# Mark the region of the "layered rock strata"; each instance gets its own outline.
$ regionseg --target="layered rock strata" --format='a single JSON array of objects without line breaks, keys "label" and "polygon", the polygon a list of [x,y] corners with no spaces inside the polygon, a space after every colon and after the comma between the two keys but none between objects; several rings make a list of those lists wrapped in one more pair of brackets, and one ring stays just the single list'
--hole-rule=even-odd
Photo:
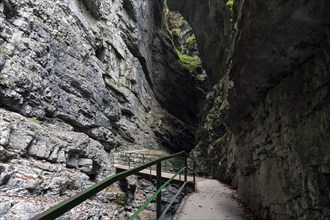
[{"label": "layered rock strata", "polygon": [[[0,215],[7,219],[29,218],[41,210],[59,200],[59,196],[70,196],[92,184],[92,182],[112,173],[111,162],[111,152],[115,149],[142,149],[146,148],[161,149],[167,148],[171,151],[190,150],[193,146],[195,124],[191,123],[196,110],[188,118],[184,118],[185,113],[174,108],[169,102],[179,96],[181,101],[187,102],[194,93],[189,94],[185,90],[191,90],[190,85],[186,84],[184,70],[173,68],[169,70],[164,68],[170,61],[174,66],[178,59],[166,51],[166,46],[170,45],[163,30],[162,15],[162,3],[154,0],[144,1],[123,0],[119,1],[81,0],[52,1],[12,0],[2,0],[0,4],[0,175]],[[110,211],[102,208],[104,200],[91,201],[90,211],[83,217],[96,216],[111,216],[115,210]],[[161,99],[162,82],[158,77],[171,79],[176,86],[167,89],[173,96],[167,99]],[[185,85],[183,92],[174,90],[180,85]],[[162,63],[158,62],[156,56],[162,57]],[[81,219],[74,212],[72,218]],[[44,201],[39,204],[40,199]]]},{"label": "layered rock strata", "polygon": [[[243,200],[247,202],[261,219],[330,219],[329,209],[330,205],[329,158],[330,153],[329,142],[329,67],[330,5],[328,1],[306,1],[302,2],[282,1],[249,1],[239,0],[234,3],[233,9],[227,1],[204,1],[201,5],[212,10],[217,16],[210,15],[209,11],[197,9],[195,5],[200,4],[200,1],[172,1],[172,7],[182,12],[189,19],[199,42],[204,32],[194,27],[205,28],[204,21],[209,18],[212,31],[219,30],[223,34],[227,27],[214,22],[221,20],[222,16],[232,10],[233,18],[230,43],[224,46],[228,50],[227,57],[219,56],[212,59],[220,58],[218,64],[222,66],[217,72],[221,79],[218,84],[208,96],[208,103],[205,108],[206,115],[199,133],[199,142],[193,154],[200,159],[198,164],[206,170],[210,164],[212,175],[237,187]],[[215,36],[211,34],[199,46],[202,60],[212,51],[202,49],[201,45],[211,44],[215,47],[216,43],[211,43]],[[221,43],[226,41],[225,35],[217,33]],[[208,18],[197,20],[200,13]],[[206,164],[204,158],[210,158],[210,162]],[[227,4],[226,11],[220,6]]]}]

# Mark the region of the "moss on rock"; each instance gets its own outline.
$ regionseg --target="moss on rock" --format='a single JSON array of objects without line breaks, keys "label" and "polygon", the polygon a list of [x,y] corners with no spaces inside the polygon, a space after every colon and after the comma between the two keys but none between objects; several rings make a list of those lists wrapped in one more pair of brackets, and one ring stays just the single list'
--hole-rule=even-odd
[{"label": "moss on rock", "polygon": [[115,201],[117,205],[121,206],[125,206],[126,200],[126,193],[117,193],[116,196],[116,201]]},{"label": "moss on rock", "polygon": [[192,73],[193,72],[199,67],[201,67],[201,61],[199,57],[196,57],[183,54],[178,50],[176,50],[177,54],[179,58],[179,62],[182,66],[184,68],[188,70]]},{"label": "moss on rock", "polygon": [[188,37],[187,42],[186,42],[188,46],[190,46],[191,47],[196,45],[197,43],[195,35],[190,35],[192,36]]},{"label": "moss on rock", "polygon": [[166,1],[164,1],[164,10],[163,14],[164,24],[168,32],[168,34],[171,40],[174,51],[177,55],[178,61],[184,69],[187,69],[191,74],[198,68],[203,66],[200,59],[198,56],[191,53],[188,51],[197,51],[197,43],[195,35],[192,31],[190,26],[187,22],[179,12],[170,12],[166,4]]}]

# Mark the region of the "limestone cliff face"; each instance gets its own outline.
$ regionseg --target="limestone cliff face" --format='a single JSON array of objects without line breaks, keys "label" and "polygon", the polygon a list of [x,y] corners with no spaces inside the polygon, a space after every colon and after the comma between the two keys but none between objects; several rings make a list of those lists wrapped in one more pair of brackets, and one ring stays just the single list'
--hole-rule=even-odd
[{"label": "limestone cliff face", "polygon": [[[330,5],[328,1],[247,1],[235,1],[233,12],[232,36],[229,44],[225,46],[229,54],[218,57],[223,68],[218,68],[219,82],[208,96],[208,103],[205,107],[206,115],[199,133],[199,143],[192,154],[200,158],[199,166],[206,169],[210,165],[213,176],[228,182],[237,187],[243,200],[247,202],[261,219],[330,219],[330,177],[329,166],[330,162],[329,133],[329,96],[329,73],[330,13]],[[191,26],[205,28],[204,21],[209,19],[214,21],[209,23],[213,30],[221,29],[217,34],[221,42],[226,42],[225,26],[217,23],[231,8],[224,9],[225,1],[206,1],[202,6],[211,9],[221,16],[210,16],[209,10],[200,10],[196,8],[197,1],[182,1],[180,5],[171,2],[188,17],[197,17],[196,19],[190,19]],[[200,43],[206,45],[216,37],[212,34]],[[200,47],[201,58],[205,59],[208,51]],[[199,13],[206,17],[204,20],[198,20]],[[196,28],[196,36],[204,35]],[[209,158],[210,163],[205,163],[204,158]]]},{"label": "limestone cliff face", "polygon": [[[13,219],[30,218],[42,209],[59,201],[59,195],[66,197],[91,184],[94,180],[111,173],[111,151],[115,148],[158,148],[171,147],[173,151],[183,149],[190,150],[194,143],[194,130],[199,120],[203,121],[198,134],[198,143],[192,153],[198,160],[199,168],[237,187],[241,196],[262,219],[330,219],[330,151],[329,144],[330,128],[329,99],[330,4],[328,0],[287,1],[277,0],[265,1],[235,0],[233,8],[224,0],[201,0],[187,1],[167,0],[170,10],[179,11],[186,18],[195,34],[200,56],[213,90],[208,94],[203,117],[197,117],[203,98],[203,92],[199,88],[203,84],[178,63],[179,58],[164,27],[162,3],[156,0],[139,1],[127,0],[67,0],[63,1],[39,0],[2,0],[0,4],[0,194],[0,214],[6,218]],[[108,192],[103,192],[83,207],[85,217],[114,216],[120,218],[115,201],[121,198]],[[81,220],[80,212],[73,211],[67,215]]]},{"label": "limestone cliff face", "polygon": [[[178,97],[186,102],[192,96],[181,87],[184,92],[169,88],[173,96],[164,100],[160,94],[165,90],[159,78],[173,79],[175,87],[186,84],[184,71],[177,68],[164,69],[168,62],[175,66],[176,58],[166,51],[167,39],[163,33],[162,14],[162,3],[155,0],[142,1],[124,0],[117,1],[105,0],[68,0],[64,1],[42,0],[2,0],[0,4],[0,172],[1,217],[13,219],[30,218],[44,207],[56,203],[59,195],[70,196],[75,191],[84,188],[95,180],[111,173],[111,153],[113,149],[133,149],[146,148],[163,149],[170,146],[172,151],[188,150],[193,147],[195,124],[191,123],[196,111],[189,118],[184,118],[184,112],[171,111],[173,105],[168,103]],[[112,216],[114,211],[110,208],[104,209],[105,204],[109,202],[106,193],[92,201],[85,216]],[[82,219],[73,211],[73,218]],[[156,60],[162,56],[162,64]]]}]

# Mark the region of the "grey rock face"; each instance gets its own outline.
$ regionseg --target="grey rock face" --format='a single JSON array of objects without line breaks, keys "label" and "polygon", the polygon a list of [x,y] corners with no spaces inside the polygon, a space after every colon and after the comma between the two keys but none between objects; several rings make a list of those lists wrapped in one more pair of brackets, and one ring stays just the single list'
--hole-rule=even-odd
[{"label": "grey rock face", "polygon": [[229,38],[231,34],[230,13],[227,9],[226,0],[201,0],[187,1],[167,0],[167,3],[170,10],[179,11],[187,20],[195,33],[200,56],[202,60],[204,69],[205,69],[209,78],[211,85],[213,85],[217,83],[219,79],[225,75],[226,69],[226,64],[227,50],[229,43]]},{"label": "grey rock face", "polygon": [[99,18],[101,15],[100,10],[101,12],[101,6],[102,8],[101,1],[99,0],[82,0],[82,1],[85,5],[86,7],[95,18]]},{"label": "grey rock face", "polygon": [[202,125],[199,129],[197,137],[198,143],[192,151],[190,156],[196,158],[197,166],[197,173],[214,177],[237,188],[237,175],[236,171],[237,161],[236,150],[229,144],[232,140],[231,136],[222,120],[219,110],[223,101],[224,94],[223,89],[225,84],[225,80],[221,80],[223,81],[213,88],[213,90],[208,94],[206,104],[204,110],[205,116],[204,116]]},{"label": "grey rock face", "polygon": [[187,54],[186,55],[199,57],[196,40],[195,36],[191,27],[189,24],[180,13],[181,12],[174,11],[170,11],[167,7],[168,13],[167,11],[165,12],[167,21],[167,25],[170,32],[171,31],[173,43],[178,50],[183,54]]},{"label": "grey rock face", "polygon": [[[261,219],[330,219],[329,202],[330,198],[328,168],[330,151],[329,146],[329,44],[330,5],[328,1],[307,1],[302,4],[295,2],[283,2],[274,0],[269,2],[261,1],[235,1],[233,31],[233,40],[229,55],[228,71],[215,90],[214,100],[207,109],[208,113],[200,130],[200,145],[193,154],[197,156],[212,155],[216,160],[217,170],[212,174],[237,186],[243,200],[247,201]],[[209,145],[207,149],[203,148],[203,144]]]},{"label": "grey rock face", "polygon": [[[323,172],[323,167],[328,165],[330,152],[328,146],[329,94],[329,29],[330,17],[327,12],[330,8],[329,2],[325,1],[319,2],[308,1],[304,5],[293,3],[287,4],[277,7],[271,4],[264,4],[252,5],[242,2],[243,8],[239,13],[238,28],[243,30],[237,34],[232,66],[229,74],[234,86],[228,90],[227,104],[228,108],[224,108],[223,114],[226,124],[234,131],[237,123],[241,130],[233,135],[232,148],[237,150],[239,177],[239,192],[263,218],[277,219],[283,216],[294,218],[316,219],[329,218],[329,189],[328,174]],[[260,12],[265,13],[264,19],[257,19],[253,24],[249,23],[256,16],[260,16]],[[265,39],[261,48],[259,39]],[[249,116],[238,121],[244,114]],[[244,66],[244,60],[250,60]],[[253,53],[255,56],[246,56]]]},{"label": "grey rock face", "polygon": [[[151,124],[168,115],[157,102],[147,80],[152,69],[152,58],[150,44],[153,40],[152,29],[146,32],[146,25],[154,26],[154,16],[152,2],[144,5],[137,3],[132,3],[137,12],[143,10],[144,15],[136,14],[140,19],[147,18],[148,24],[141,24],[141,19],[136,23],[129,17],[121,2],[114,3],[103,1],[102,8],[97,0],[90,3],[100,7],[99,12],[103,15],[103,20],[97,20],[91,16],[88,10],[94,10],[94,6],[82,5],[80,1],[60,2],[36,2],[32,4],[21,4],[13,0],[12,4],[18,15],[9,19],[2,17],[1,86],[1,105],[7,109],[17,112],[28,117],[34,117],[42,121],[54,118],[58,119],[71,126],[76,131],[85,133],[91,138],[103,144],[107,151],[118,145],[153,147],[158,147],[158,139],[150,128]],[[44,5],[47,9],[38,11]],[[147,140],[142,140],[147,132]],[[141,63],[141,59],[145,59],[146,63]],[[50,17],[56,13],[57,17]]]},{"label": "grey rock face", "polygon": [[[176,116],[171,115],[157,100],[154,91],[158,84],[150,79],[156,68],[152,50],[159,50],[153,40],[164,36],[155,34],[161,31],[161,4],[156,1],[134,1],[130,0],[110,1],[61,0],[31,1],[5,0],[0,2],[0,160],[2,169],[0,193],[2,198],[0,212],[6,218],[19,219],[28,218],[45,208],[60,201],[59,195],[67,193],[71,195],[94,181],[98,180],[111,173],[110,153],[114,148],[131,149],[151,148],[158,149],[169,147],[174,151],[193,148],[194,127],[189,125]],[[85,206],[85,218],[113,215],[115,206],[105,211],[104,204],[97,199],[93,200]],[[21,159],[20,169],[26,176],[20,177],[15,174],[20,171],[9,167],[18,165]],[[71,174],[78,178],[80,183],[65,180]],[[43,173],[37,176],[31,173],[40,172],[26,166],[38,167]],[[74,211],[69,214],[73,219],[83,219]],[[35,200],[33,207],[27,201]],[[156,72],[164,76],[166,72]],[[182,78],[176,84],[181,84]],[[24,194],[25,200],[20,199]],[[39,161],[44,161],[40,166]]]},{"label": "grey rock face", "polygon": [[[330,161],[329,134],[329,73],[328,64],[330,63],[329,54],[326,49],[330,46],[329,41],[324,43],[313,58],[307,61],[290,75],[286,77],[275,87],[269,91],[265,99],[252,114],[252,120],[243,120],[244,128],[239,134],[234,135],[235,141],[234,147],[238,149],[237,155],[240,159],[244,154],[244,159],[239,160],[238,167],[241,172],[239,183],[239,193],[257,209],[262,217],[274,219],[281,215],[309,219],[325,219],[330,218],[329,202],[330,198],[329,189],[330,191],[329,173],[327,168]],[[260,204],[248,198],[259,198]],[[269,192],[276,192],[271,196]]]},{"label": "grey rock face", "polygon": [[[296,3],[285,4],[277,7],[278,1],[274,1],[270,4],[264,2],[256,5],[252,5],[244,1],[240,1],[236,5],[242,7],[238,13],[236,25],[238,30],[234,39],[235,48],[232,55],[232,64],[229,75],[230,79],[235,87],[229,89],[226,101],[230,107],[223,105],[223,115],[226,122],[231,130],[239,129],[240,120],[246,117],[253,111],[255,106],[264,99],[269,90],[279,84],[281,80],[287,77],[311,59],[317,54],[322,53],[321,49],[328,38],[328,25],[330,17],[326,11],[329,7],[329,3],[326,1],[317,2],[309,1],[304,5]],[[257,19],[259,15],[264,16],[264,19]],[[241,65],[248,61],[248,65],[244,66]],[[265,38],[265,42],[261,41]]]},{"label": "grey rock face", "polygon": [[[63,164],[56,164],[38,160],[30,159],[19,159],[11,160],[11,165],[0,163],[0,197],[1,195],[0,209],[1,219],[29,219],[41,211],[50,207],[90,186],[93,182],[89,181],[89,176],[74,169],[69,169]],[[117,207],[115,203],[110,203],[103,199],[107,192],[102,192],[93,198],[78,206],[58,219],[86,219],[95,217],[100,218],[110,219],[113,215]]]},{"label": "grey rock face", "polygon": [[[31,156],[35,158],[46,160],[50,162],[63,163],[70,167],[78,167],[78,160],[82,160],[87,157],[93,161],[91,162],[102,169],[99,172],[100,174],[109,170],[110,164],[110,154],[105,151],[103,146],[98,142],[90,138],[85,134],[72,131],[72,129],[64,130],[56,130],[51,123],[51,125],[34,119],[29,119],[16,113],[0,109],[0,113],[3,117],[1,124],[3,129],[9,131],[9,135],[5,136],[4,143],[1,153],[3,158],[2,161],[7,161],[13,158],[27,157]],[[76,158],[77,162],[73,162]]]},{"label": "grey rock face", "polygon": [[[153,60],[155,64],[153,67],[153,71],[150,77],[153,82],[155,95],[160,104],[173,115],[182,120],[182,121],[191,125],[191,130],[194,130],[194,127],[199,123],[198,115],[201,110],[207,88],[207,83],[206,76],[203,72],[202,68],[197,65],[190,64],[191,70],[182,64],[182,59],[177,51],[180,51],[175,46],[172,38],[174,33],[169,33],[171,22],[165,20],[170,20],[172,16],[169,16],[164,19],[163,28],[165,31],[158,32],[153,42],[154,43],[153,56]],[[187,145],[185,149],[191,149],[191,146]],[[188,143],[194,141],[188,139]],[[167,15],[164,12],[164,17]]]}]

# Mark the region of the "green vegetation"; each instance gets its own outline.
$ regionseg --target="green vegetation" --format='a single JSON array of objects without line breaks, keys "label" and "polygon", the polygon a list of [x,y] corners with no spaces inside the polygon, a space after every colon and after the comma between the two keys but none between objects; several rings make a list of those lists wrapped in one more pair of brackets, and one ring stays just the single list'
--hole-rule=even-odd
[{"label": "green vegetation", "polygon": [[177,13],[173,13],[169,14],[168,12],[168,15],[171,20],[170,24],[169,22],[169,28],[173,31],[171,32],[175,31],[179,33],[180,33],[180,29],[185,23],[185,22],[184,18]]},{"label": "green vegetation", "polygon": [[[199,57],[192,56],[185,54],[184,54],[179,50],[176,47],[174,41],[174,37],[179,37],[180,35],[180,28],[184,23],[185,21],[183,17],[176,16],[174,20],[176,21],[170,23],[169,21],[170,17],[170,12],[167,6],[167,0],[164,0],[164,9],[163,16],[164,24],[168,32],[174,52],[176,53],[178,58],[179,58],[179,62],[183,68],[188,70],[192,74],[196,69],[197,68],[202,66],[201,61]],[[190,46],[196,44],[196,39],[195,35],[191,35],[187,40],[187,45]]]},{"label": "green vegetation", "polygon": [[196,68],[201,67],[201,60],[197,57],[195,57],[183,54],[178,50],[175,48],[177,54],[179,58],[179,62],[184,68],[188,70],[192,73]]},{"label": "green vegetation", "polygon": [[124,193],[120,193],[116,194],[116,204],[120,206],[125,206],[126,202],[126,194]]},{"label": "green vegetation", "polygon": [[164,23],[167,28],[168,31],[170,32],[168,25],[169,15],[169,10],[167,4],[167,0],[164,0],[163,11],[163,17]]},{"label": "green vegetation", "polygon": [[188,47],[189,46],[191,46],[196,44],[197,42],[196,43],[196,39],[195,35],[191,35],[187,40]]},{"label": "green vegetation", "polygon": [[228,0],[226,4],[228,6],[232,7],[234,3],[234,0]]},{"label": "green vegetation", "polygon": [[44,176],[45,175],[41,172],[37,174],[37,178],[40,179],[42,179]]},{"label": "green vegetation", "polygon": [[[201,75],[197,74],[196,73],[195,78],[197,81],[203,81],[203,77]],[[204,91],[202,88],[198,87],[197,86],[197,90],[198,90],[203,93]]]},{"label": "green vegetation", "polygon": [[234,9],[233,8],[234,2],[234,0],[228,0],[226,4],[228,7],[229,5],[230,10]]}]

